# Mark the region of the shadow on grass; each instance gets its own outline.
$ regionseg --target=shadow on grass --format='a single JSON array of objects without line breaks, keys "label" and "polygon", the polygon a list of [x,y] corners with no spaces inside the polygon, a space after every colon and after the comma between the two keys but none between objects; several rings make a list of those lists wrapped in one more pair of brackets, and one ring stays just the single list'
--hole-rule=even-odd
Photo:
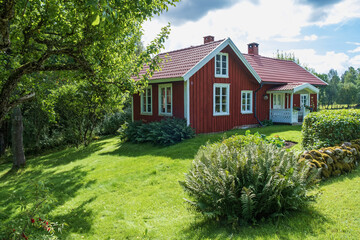
[{"label": "shadow on grass", "polygon": [[330,179],[323,180],[320,184],[320,186],[325,186],[330,185],[336,183],[342,182],[348,180],[352,180],[352,179],[360,177],[360,166],[357,166],[357,168],[353,170],[354,171],[338,176],[328,178]]},{"label": "shadow on grass", "polygon": [[223,133],[203,134],[199,134],[194,138],[185,140],[177,144],[169,146],[156,146],[148,143],[144,144],[135,144],[128,142],[119,142],[115,151],[102,153],[99,155],[112,155],[132,157],[136,157],[148,155],[168,157],[174,159],[193,159],[195,155],[200,147],[208,142],[212,143],[231,136],[234,135],[240,135],[244,134],[248,129],[252,133],[260,132],[258,133],[263,134],[268,136],[275,133],[281,136],[281,133],[292,131],[301,131],[301,126],[296,126],[284,125],[280,126],[278,125],[276,126],[272,126],[260,128],[241,129],[231,130]]},{"label": "shadow on grass", "polygon": [[270,220],[254,225],[241,226],[234,228],[218,222],[203,220],[195,223],[188,228],[184,229],[183,232],[187,239],[259,239],[257,238],[266,239],[293,239],[291,238],[303,239],[310,236],[316,237],[316,232],[326,231],[322,229],[325,223],[330,221],[312,208],[310,207],[300,212],[293,212],[283,217]]},{"label": "shadow on grass", "polygon": [[[80,149],[72,148],[27,160],[27,166],[16,170],[11,168],[11,164],[4,164],[0,166],[0,170],[4,171],[7,167],[9,171],[0,177],[1,188],[0,189],[0,221],[5,225],[9,225],[11,220],[24,218],[24,213],[19,212],[20,204],[24,202],[23,197],[28,194],[31,187],[31,181],[36,182],[43,181],[50,191],[52,196],[55,200],[53,207],[58,207],[63,205],[68,201],[76,197],[79,189],[89,187],[97,182],[95,180],[89,181],[84,180],[90,169],[82,169],[87,166],[76,166],[68,170],[59,171],[59,168],[52,169],[61,165],[65,165],[85,158],[97,151],[103,148],[101,146],[107,143],[103,141],[99,141],[85,148]],[[86,201],[70,213],[57,218],[61,223],[65,218],[67,223],[70,219],[71,232],[86,232],[90,230],[92,223],[92,213],[88,211],[84,212],[84,206],[95,199],[91,199]],[[1,231],[4,226],[0,226]]]}]

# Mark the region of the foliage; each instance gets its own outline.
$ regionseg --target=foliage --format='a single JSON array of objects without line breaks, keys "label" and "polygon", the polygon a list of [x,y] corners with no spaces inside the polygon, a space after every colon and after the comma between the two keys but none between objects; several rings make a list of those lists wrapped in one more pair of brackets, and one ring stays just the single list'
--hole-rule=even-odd
[{"label": "foliage", "polygon": [[99,130],[98,130],[101,135],[111,135],[116,134],[123,124],[124,124],[131,121],[131,108],[128,108],[124,110],[125,111],[106,114],[104,117],[102,121],[99,126]]},{"label": "foliage", "polygon": [[159,145],[171,145],[182,141],[186,139],[193,138],[195,135],[194,131],[189,125],[188,127],[185,119],[171,118],[166,118],[158,122],[151,122],[146,124],[140,121],[136,121],[129,124],[127,128],[124,131],[125,138],[134,143],[141,143],[148,142]]},{"label": "foliage", "polygon": [[303,142],[303,146],[306,148],[312,147],[317,148],[325,146],[333,146],[336,144],[346,141],[357,139],[360,133],[360,110],[323,110],[325,111],[311,113],[306,116],[304,120],[302,128]]},{"label": "foliage", "polygon": [[1,239],[40,239],[57,239],[56,233],[62,231],[65,225],[64,223],[60,224],[56,222],[51,222],[48,218],[47,213],[54,203],[54,199],[49,190],[42,181],[36,182],[31,181],[31,187],[27,189],[25,194],[20,195],[15,191],[10,197],[14,202],[18,197],[21,201],[20,208],[21,211],[18,217],[9,222],[5,222],[5,225],[0,226],[0,232],[5,235],[0,234]]},{"label": "foliage", "polygon": [[[74,0],[66,1],[53,0],[47,1],[38,0],[28,1],[1,0],[0,17],[0,100],[0,123],[13,107],[28,100],[36,94],[46,91],[46,78],[57,72],[68,81],[73,83],[81,81],[89,82],[110,92],[116,92],[117,97],[127,92],[135,92],[141,89],[144,83],[157,68],[158,58],[152,59],[153,55],[158,53],[169,33],[169,26],[164,27],[156,38],[144,49],[139,45],[143,31],[141,26],[146,21],[168,9],[177,0],[139,1],[105,1],[101,0],[81,1]],[[150,64],[149,70],[144,76],[140,76],[142,81],[135,82],[131,77],[138,74],[144,64]]]},{"label": "foliage", "polygon": [[265,126],[263,127],[268,126],[272,126],[273,124],[272,120],[265,120],[261,122],[262,126]]},{"label": "foliage", "polygon": [[331,176],[337,176],[341,174],[347,173],[353,170],[358,164],[360,160],[360,138],[351,142],[346,142],[341,145],[332,147],[321,148],[317,150],[305,151],[300,157],[299,161],[308,164],[312,168],[317,168],[321,169],[321,178],[325,179]]},{"label": "foliage", "polygon": [[255,143],[251,142],[253,137],[249,137],[250,142],[238,147],[230,147],[226,144],[211,144],[201,148],[197,154],[190,170],[186,175],[186,180],[180,183],[183,188],[194,200],[186,200],[195,210],[201,212],[206,218],[225,220],[235,223],[248,222],[253,222],[264,218],[278,216],[292,210],[299,210],[313,199],[307,192],[314,183],[315,172],[310,172],[307,164],[298,164],[297,156],[293,153],[264,142]]}]

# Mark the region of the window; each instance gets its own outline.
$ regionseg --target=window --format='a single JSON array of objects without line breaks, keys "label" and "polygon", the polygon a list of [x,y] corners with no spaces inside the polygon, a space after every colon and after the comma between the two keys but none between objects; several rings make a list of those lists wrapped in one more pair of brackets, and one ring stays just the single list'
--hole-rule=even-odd
[{"label": "window", "polygon": [[241,91],[241,113],[244,114],[252,113],[252,99],[253,92],[251,91]]},{"label": "window", "polygon": [[215,60],[215,77],[228,77],[228,54],[226,53],[220,53],[216,55]]},{"label": "window", "polygon": [[141,93],[141,114],[144,115],[152,115],[152,86],[148,86],[144,91],[145,92]]},{"label": "window", "polygon": [[158,89],[159,91],[159,115],[163,115],[170,116],[172,115],[172,84],[160,84]]},{"label": "window", "polygon": [[300,94],[300,103],[301,107],[305,106],[306,105],[308,106],[309,104],[309,100],[308,102],[309,97],[308,99],[308,94]]},{"label": "window", "polygon": [[273,109],[284,109],[284,102],[285,94],[273,94]]},{"label": "window", "polygon": [[230,84],[214,84],[213,103],[213,114],[214,116],[223,115],[229,115],[229,90]]}]

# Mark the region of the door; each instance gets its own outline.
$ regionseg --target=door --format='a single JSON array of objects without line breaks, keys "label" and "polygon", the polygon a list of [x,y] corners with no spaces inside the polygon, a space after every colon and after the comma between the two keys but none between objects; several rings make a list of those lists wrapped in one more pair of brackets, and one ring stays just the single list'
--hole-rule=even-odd
[{"label": "door", "polygon": [[284,109],[284,99],[285,95],[280,93],[276,93],[278,94],[273,94],[273,109]]},{"label": "door", "polygon": [[307,94],[300,94],[300,105],[302,109],[304,108],[302,107],[306,106],[304,105],[309,106],[309,100],[308,102],[309,98],[309,95]]}]

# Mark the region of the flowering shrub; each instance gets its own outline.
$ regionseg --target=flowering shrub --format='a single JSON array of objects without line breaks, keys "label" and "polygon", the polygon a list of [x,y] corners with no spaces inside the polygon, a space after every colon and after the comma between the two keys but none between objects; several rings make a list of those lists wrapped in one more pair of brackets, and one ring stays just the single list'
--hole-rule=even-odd
[{"label": "flowering shrub", "polygon": [[358,138],[360,134],[360,110],[326,110],[319,112],[314,112],[306,116],[302,125],[303,145],[306,148],[312,147],[316,148],[328,146],[333,146],[342,142],[347,141],[353,140]]}]

